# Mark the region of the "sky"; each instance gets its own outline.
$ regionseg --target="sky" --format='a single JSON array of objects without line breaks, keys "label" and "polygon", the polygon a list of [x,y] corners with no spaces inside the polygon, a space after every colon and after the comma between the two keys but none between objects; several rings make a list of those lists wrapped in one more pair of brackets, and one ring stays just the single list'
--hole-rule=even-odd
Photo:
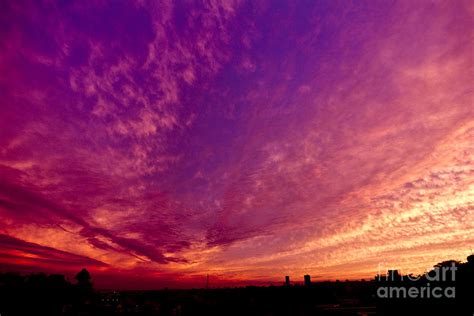
[{"label": "sky", "polygon": [[372,278],[377,272],[396,267],[404,273],[422,273],[436,263],[448,259],[464,260],[474,247],[474,111],[473,100],[474,64],[474,1],[328,1],[0,1],[0,271],[64,273],[70,277],[86,266],[99,288],[148,289],[167,287],[203,287],[208,273],[211,286],[281,283],[288,274],[292,281],[302,281],[304,273],[316,280]]}]

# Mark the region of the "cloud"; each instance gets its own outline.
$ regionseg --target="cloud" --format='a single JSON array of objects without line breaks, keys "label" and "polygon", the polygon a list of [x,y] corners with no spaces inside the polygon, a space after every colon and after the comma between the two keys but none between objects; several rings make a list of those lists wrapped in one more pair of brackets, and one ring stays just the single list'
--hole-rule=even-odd
[{"label": "cloud", "polygon": [[[93,2],[86,4],[6,3],[1,13],[3,24],[0,45],[0,96],[3,101],[0,110],[0,217],[0,233],[5,235],[3,264],[15,265],[20,258],[26,267],[35,260],[60,270],[60,263],[25,257],[34,248],[42,249],[41,257],[50,251],[62,261],[96,260],[103,263],[101,281],[109,285],[106,275],[121,273],[131,278],[138,270],[165,284],[195,284],[205,270],[225,282],[239,284],[244,280],[275,280],[286,274],[315,274],[322,278],[368,277],[375,272],[379,258],[407,268],[420,269],[447,256],[462,260],[472,243],[472,158],[472,47],[464,30],[472,28],[471,4],[377,3],[369,4],[314,3],[310,5],[226,2],[210,2],[202,4],[156,3],[122,3],[116,6]],[[21,254],[10,251],[15,243],[26,252]]]},{"label": "cloud", "polygon": [[107,264],[94,259],[66,252],[55,249],[50,247],[42,246],[38,244],[24,241],[10,236],[1,234],[0,237],[0,245],[1,249],[0,256],[0,261],[3,263],[14,263],[21,266],[26,265],[34,267],[38,270],[45,267],[49,269],[53,268],[62,269],[66,267],[77,268],[82,266],[101,267],[106,267]]}]

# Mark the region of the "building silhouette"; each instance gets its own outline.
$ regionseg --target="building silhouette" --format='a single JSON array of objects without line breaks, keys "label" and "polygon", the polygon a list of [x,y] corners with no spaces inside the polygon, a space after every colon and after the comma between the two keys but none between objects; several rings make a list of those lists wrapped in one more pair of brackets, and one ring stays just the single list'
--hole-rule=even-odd
[{"label": "building silhouette", "polygon": [[387,279],[390,281],[397,281],[401,280],[401,277],[398,270],[388,270],[387,275]]},{"label": "building silhouette", "polygon": [[310,275],[304,275],[304,285],[306,286],[310,286],[311,284],[311,279]]},{"label": "building silhouette", "polygon": [[290,286],[290,277],[289,276],[285,276],[285,284],[286,286]]}]

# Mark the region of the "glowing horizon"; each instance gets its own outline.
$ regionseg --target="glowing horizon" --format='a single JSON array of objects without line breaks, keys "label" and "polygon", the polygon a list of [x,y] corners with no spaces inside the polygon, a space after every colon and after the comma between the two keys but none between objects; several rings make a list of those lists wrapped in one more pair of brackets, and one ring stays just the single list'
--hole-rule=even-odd
[{"label": "glowing horizon", "polygon": [[419,274],[437,262],[449,259],[464,260],[474,246],[474,118],[473,3],[468,1],[425,2],[387,1],[354,3],[321,1],[285,5],[268,2],[192,2],[185,6],[170,2],[99,2],[67,4],[5,2],[0,13],[0,130],[0,270],[45,271],[69,274],[87,267],[100,287],[140,288],[187,287],[203,284],[206,273],[218,284],[265,284],[283,281],[285,274],[298,281],[307,273],[315,280],[372,278],[380,264]]}]

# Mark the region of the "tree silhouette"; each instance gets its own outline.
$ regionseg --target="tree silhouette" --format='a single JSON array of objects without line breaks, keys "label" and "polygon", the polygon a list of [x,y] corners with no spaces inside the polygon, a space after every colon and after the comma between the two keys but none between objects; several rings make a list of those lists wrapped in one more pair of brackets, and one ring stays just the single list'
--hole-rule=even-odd
[{"label": "tree silhouette", "polygon": [[79,273],[78,272],[74,278],[77,280],[77,285],[79,288],[86,289],[92,289],[93,285],[92,284],[90,273],[86,270],[88,269],[83,268]]},{"label": "tree silhouette", "polygon": [[461,265],[461,262],[457,260],[445,260],[447,261],[443,261],[434,265],[434,268],[439,268],[448,267],[448,268],[453,266],[458,267]]}]

